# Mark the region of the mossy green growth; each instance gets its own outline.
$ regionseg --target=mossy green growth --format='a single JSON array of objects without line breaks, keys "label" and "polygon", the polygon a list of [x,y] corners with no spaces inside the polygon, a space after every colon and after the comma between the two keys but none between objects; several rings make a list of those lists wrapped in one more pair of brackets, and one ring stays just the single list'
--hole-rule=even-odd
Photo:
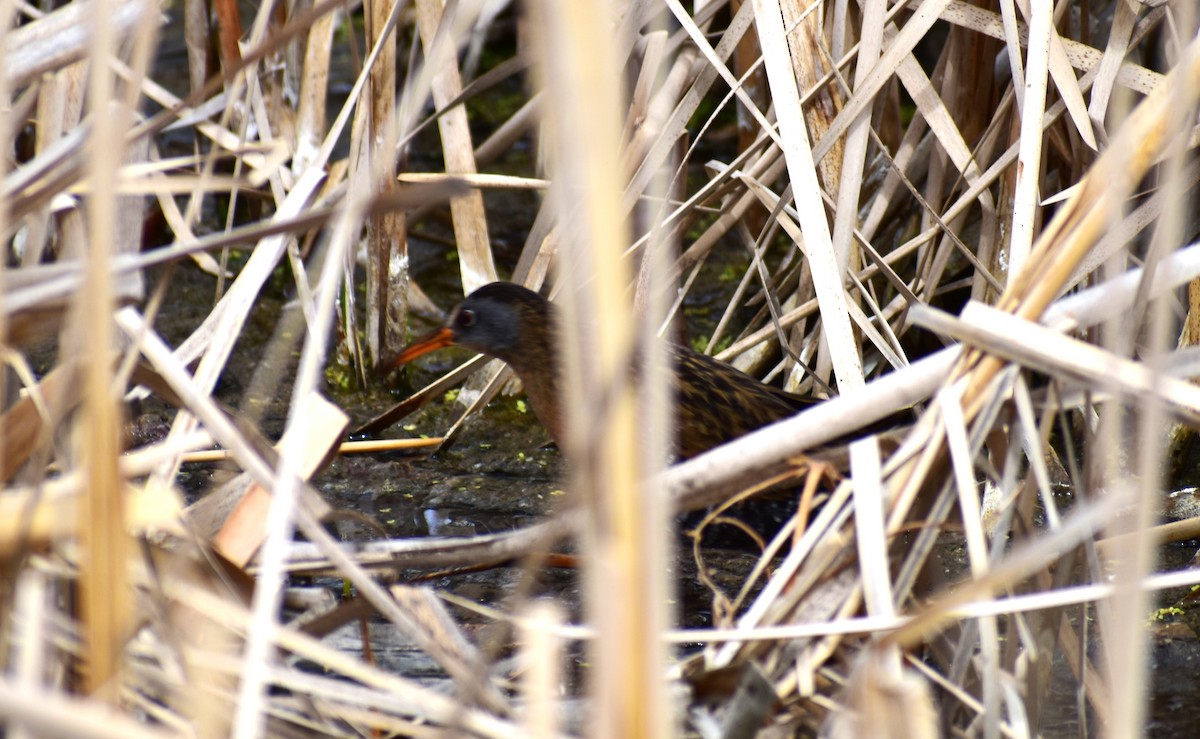
[{"label": "mossy green growth", "polygon": [[[696,351],[705,354],[710,338],[702,335],[692,337],[690,341],[691,347]],[[713,348],[713,354],[719,353],[730,346],[732,343],[732,336],[726,335],[721,337]]]},{"label": "mossy green growth", "polygon": [[357,379],[356,375],[350,366],[342,363],[331,363],[326,366],[324,374],[326,383],[328,387],[340,392],[349,392],[357,389]]},{"label": "mossy green growth", "polygon": [[1178,618],[1184,616],[1186,612],[1181,608],[1177,606],[1165,606],[1153,612],[1149,620],[1151,623],[1156,622],[1161,622]]}]

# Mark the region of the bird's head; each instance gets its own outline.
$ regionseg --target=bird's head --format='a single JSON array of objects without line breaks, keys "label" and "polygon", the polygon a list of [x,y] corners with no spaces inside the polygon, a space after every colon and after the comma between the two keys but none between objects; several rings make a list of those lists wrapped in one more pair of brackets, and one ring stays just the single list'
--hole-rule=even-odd
[{"label": "bird's head", "polygon": [[552,319],[550,302],[537,293],[512,283],[496,282],[480,287],[454,308],[443,326],[408,346],[389,365],[389,369],[398,367],[435,350],[450,346],[460,346],[501,359],[516,367],[536,358],[530,355],[548,351],[549,331]]}]

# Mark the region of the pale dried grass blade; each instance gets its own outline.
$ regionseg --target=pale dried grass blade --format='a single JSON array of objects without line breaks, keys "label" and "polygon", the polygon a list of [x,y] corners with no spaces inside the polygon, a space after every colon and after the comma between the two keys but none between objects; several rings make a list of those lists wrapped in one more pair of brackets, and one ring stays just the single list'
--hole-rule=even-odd
[{"label": "pale dried grass blade", "polygon": [[408,172],[397,175],[398,182],[405,184],[421,184],[443,182],[462,183],[471,188],[486,189],[543,190],[549,188],[551,183],[548,179],[488,173],[464,174]]},{"label": "pale dried grass blade", "polygon": [[1012,207],[1011,235],[1009,241],[1009,275],[1019,274],[1032,248],[1038,205],[1040,201],[1039,183],[1042,169],[1042,132],[1049,67],[1049,54],[1053,8],[1050,0],[1032,0],[1030,35],[1021,121],[1021,132],[1016,173],[1016,183]]},{"label": "pale dried grass blade", "polygon": [[[16,583],[13,606],[14,653],[10,666],[16,690],[32,693],[38,691],[49,672],[49,635],[45,622],[52,611],[50,607],[50,584],[45,574],[31,568],[20,573]],[[9,735],[15,739],[27,739],[32,736],[22,724],[15,723],[9,727]]]},{"label": "pale dried grass blade", "polygon": [[[86,423],[77,423],[75,429],[89,486],[78,510],[83,565],[81,569],[82,625],[85,635],[88,691],[115,703],[123,648],[131,616],[127,571],[130,543],[125,524],[123,482],[117,461],[121,443],[112,365],[107,361],[115,336],[112,320],[117,290],[108,267],[110,258],[120,250],[116,243],[122,227],[114,178],[125,156],[124,133],[131,126],[133,111],[123,101],[107,62],[117,52],[119,28],[113,24],[117,8],[105,0],[98,0],[87,9],[94,21],[88,84],[92,135],[88,167],[93,185],[87,206],[89,249],[84,289],[79,295],[75,326],[63,338],[91,360],[83,364],[84,403],[82,416]],[[143,22],[145,7],[134,6],[140,39],[134,45],[134,67],[140,75],[147,60],[148,39],[153,37],[154,27]]]},{"label": "pale dried grass blade", "polygon": [[[84,92],[86,88],[81,79],[86,72],[86,63],[80,62],[52,74],[43,75],[37,102],[37,113],[40,124],[37,130],[37,149],[39,153],[77,127],[82,114]],[[31,266],[42,262],[51,234],[52,205],[48,203],[27,217],[26,243],[21,257],[23,266]]]},{"label": "pale dried grass blade", "polygon": [[[1051,22],[1046,47],[1049,55],[1047,60],[1049,72],[1079,136],[1090,149],[1097,150],[1098,146],[1081,90],[1063,45],[1063,40]],[[1034,22],[1029,21],[1031,43],[1028,52],[1032,53],[1042,40]],[[1029,4],[1032,0],[1017,0],[1028,22],[1031,14],[1041,12],[1036,5],[1031,9]],[[1044,19],[1048,21],[1057,21],[1061,14],[1060,9],[1051,8],[1052,18]],[[1028,87],[1029,81],[1027,77],[1026,82]]]},{"label": "pale dried grass blade", "polygon": [[650,110],[651,96],[666,53],[667,35],[665,31],[657,31],[646,35],[641,70],[631,94],[629,108],[625,118],[621,139],[624,148],[623,155],[628,160],[623,169],[632,169],[631,164],[640,161],[644,146],[634,145],[635,134],[644,135],[642,129],[651,115]]},{"label": "pale dried grass blade", "polygon": [[[972,448],[967,436],[967,429],[961,406],[961,386],[948,386],[937,394],[937,407],[941,414],[951,461],[955,486],[957,490],[972,578],[979,579],[986,577],[989,565],[989,554],[983,528],[974,468]],[[994,616],[978,620],[980,671],[983,682],[985,736],[997,737],[1000,702],[999,673],[999,630]],[[964,638],[964,646],[969,649],[974,646]],[[971,635],[975,631],[969,628],[964,632]]]},{"label": "pale dried grass blade", "polygon": [[556,633],[565,620],[558,604],[542,600],[529,605],[524,614],[520,616],[525,676],[522,682],[522,689],[525,695],[526,713],[524,727],[530,739],[549,739],[558,735],[559,693],[561,689],[561,678],[562,644]]},{"label": "pale dried grass blade", "polygon": [[184,41],[187,49],[190,89],[193,94],[204,88],[208,75],[208,44],[209,36],[208,13],[208,4],[200,0],[185,0],[183,4],[184,34]]},{"label": "pale dried grass blade", "polygon": [[[823,138],[832,121],[845,105],[843,86],[836,84],[824,84],[832,75],[826,45],[823,18],[823,3],[810,0],[779,3],[786,33],[792,69],[799,89],[806,92],[808,105],[803,108],[808,137],[813,142]],[[822,157],[815,162],[819,182],[826,191],[836,193],[840,190],[841,170],[845,154],[845,136],[841,135],[833,142],[828,157]],[[872,22],[880,25],[873,31],[865,31],[876,48],[870,53],[877,58],[882,17],[876,14]],[[818,373],[824,375],[828,373],[828,357],[825,351],[819,358]],[[839,255],[839,260],[849,258],[847,263],[857,267],[857,254],[848,251]],[[866,73],[856,75],[858,82],[863,83]],[[770,54],[764,46],[764,63]],[[874,58],[869,62],[861,62],[869,66],[875,62]]]},{"label": "pale dried grass blade", "polygon": [[1112,21],[1106,45],[1091,92],[1088,113],[1097,130],[1104,131],[1110,98],[1120,69],[1128,51],[1128,47],[1133,31],[1137,13],[1133,3],[1121,1],[1114,4]]},{"label": "pale dried grass blade", "polygon": [[877,438],[869,437],[853,444],[851,448],[856,542],[863,582],[864,597],[868,615],[888,618],[896,616],[886,544],[887,539],[884,527],[886,496],[881,480],[880,452]]},{"label": "pale dried grass blade", "polygon": [[300,97],[297,108],[295,141],[292,148],[295,153],[293,159],[293,173],[298,176],[313,163],[313,159],[319,148],[325,126],[326,114],[326,99],[330,70],[330,61],[334,36],[334,28],[340,16],[338,11],[325,14],[318,18],[309,31],[303,65],[304,74],[301,80]]},{"label": "pale dried grass blade", "polygon": [[1023,47],[1022,40],[1018,27],[1016,0],[1000,0],[999,5],[1001,22],[1006,53],[1013,82],[1012,86],[1015,96],[1018,109],[1023,111],[1024,107],[1025,73],[1024,63],[1021,53]]}]

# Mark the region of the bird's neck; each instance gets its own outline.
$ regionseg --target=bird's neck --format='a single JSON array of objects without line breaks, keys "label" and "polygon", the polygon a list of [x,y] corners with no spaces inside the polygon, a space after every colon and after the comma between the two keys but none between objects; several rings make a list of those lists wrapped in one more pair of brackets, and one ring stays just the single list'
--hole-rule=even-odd
[{"label": "bird's neck", "polygon": [[524,324],[519,349],[502,358],[519,376],[534,413],[556,442],[561,443],[565,429],[559,411],[560,404],[558,387],[561,370],[561,362],[558,354],[556,317],[551,314],[541,321],[529,321]]}]

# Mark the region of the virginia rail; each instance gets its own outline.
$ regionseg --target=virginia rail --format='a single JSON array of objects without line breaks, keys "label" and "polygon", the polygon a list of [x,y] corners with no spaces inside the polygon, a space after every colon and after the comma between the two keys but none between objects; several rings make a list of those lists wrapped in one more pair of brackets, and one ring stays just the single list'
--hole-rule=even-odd
[{"label": "virginia rail", "polygon": [[[395,368],[437,349],[457,345],[497,358],[510,365],[522,382],[534,412],[556,441],[565,431],[559,411],[558,362],[555,354],[557,318],[553,304],[537,293],[513,283],[497,282],[482,286],[453,309],[445,325],[405,348],[390,365]],[[792,415],[817,402],[761,383],[724,362],[674,343],[670,346],[676,392],[676,457],[689,458],[749,432]]]}]

